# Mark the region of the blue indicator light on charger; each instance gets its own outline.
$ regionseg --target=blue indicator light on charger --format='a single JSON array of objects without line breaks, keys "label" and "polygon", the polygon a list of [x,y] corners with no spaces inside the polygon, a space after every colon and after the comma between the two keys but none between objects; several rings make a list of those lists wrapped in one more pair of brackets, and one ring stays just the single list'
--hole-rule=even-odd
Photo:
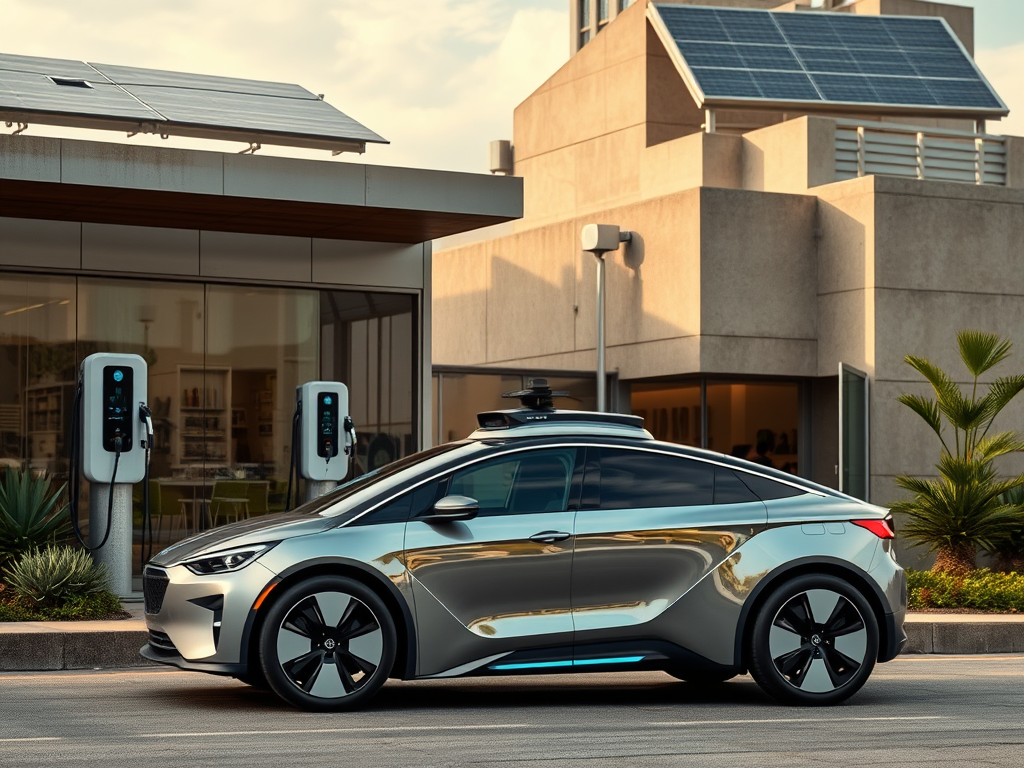
[{"label": "blue indicator light on charger", "polygon": [[333,401],[331,395],[326,395],[328,396],[325,396],[323,401],[325,405],[331,405]]},{"label": "blue indicator light on charger", "polygon": [[120,382],[123,380],[124,376],[123,372],[120,370],[116,370],[113,374],[113,378],[115,382]]}]

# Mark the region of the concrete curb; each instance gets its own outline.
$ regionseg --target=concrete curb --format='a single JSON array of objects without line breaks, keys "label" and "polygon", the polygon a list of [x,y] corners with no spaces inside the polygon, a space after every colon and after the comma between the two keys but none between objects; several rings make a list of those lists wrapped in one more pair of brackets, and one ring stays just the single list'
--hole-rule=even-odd
[{"label": "concrete curb", "polygon": [[965,622],[916,620],[906,622],[905,627],[909,642],[903,653],[916,654],[978,654],[1001,653],[1024,653],[1024,622],[991,622],[977,621]]},{"label": "concrete curb", "polygon": [[0,671],[48,671],[105,668],[149,666],[153,663],[140,656],[139,649],[148,641],[147,631],[120,631],[27,632],[8,631],[0,633]]}]

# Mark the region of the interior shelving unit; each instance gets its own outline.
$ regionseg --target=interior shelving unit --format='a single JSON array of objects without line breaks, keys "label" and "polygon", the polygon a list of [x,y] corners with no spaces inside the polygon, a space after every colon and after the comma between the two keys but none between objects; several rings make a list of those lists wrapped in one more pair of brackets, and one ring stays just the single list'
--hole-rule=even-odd
[{"label": "interior shelving unit", "polygon": [[231,369],[226,367],[217,368],[185,366],[178,366],[178,426],[176,460],[178,464],[230,464],[232,460],[232,446]]}]

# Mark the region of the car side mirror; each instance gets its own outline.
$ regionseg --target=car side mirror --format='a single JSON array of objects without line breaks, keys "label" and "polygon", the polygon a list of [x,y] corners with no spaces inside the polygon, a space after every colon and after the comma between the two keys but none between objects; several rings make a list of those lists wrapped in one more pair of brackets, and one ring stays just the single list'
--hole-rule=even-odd
[{"label": "car side mirror", "polygon": [[472,519],[477,516],[479,509],[479,502],[471,497],[456,495],[449,495],[436,502],[432,510],[418,519],[425,522],[432,523],[452,522]]}]

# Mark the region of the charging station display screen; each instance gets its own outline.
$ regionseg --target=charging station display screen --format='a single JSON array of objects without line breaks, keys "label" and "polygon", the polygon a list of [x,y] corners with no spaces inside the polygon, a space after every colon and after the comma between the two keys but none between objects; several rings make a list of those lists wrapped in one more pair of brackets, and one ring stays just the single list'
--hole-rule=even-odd
[{"label": "charging station display screen", "polygon": [[103,448],[109,452],[115,452],[115,438],[122,437],[121,452],[128,452],[132,447],[132,430],[131,405],[133,401],[133,368],[126,366],[105,366],[103,370],[103,403],[102,436]]},{"label": "charging station display screen", "polygon": [[330,393],[320,393],[317,398],[317,422],[318,426],[317,439],[317,456],[325,458],[331,458],[338,455],[338,408],[337,395]]}]

